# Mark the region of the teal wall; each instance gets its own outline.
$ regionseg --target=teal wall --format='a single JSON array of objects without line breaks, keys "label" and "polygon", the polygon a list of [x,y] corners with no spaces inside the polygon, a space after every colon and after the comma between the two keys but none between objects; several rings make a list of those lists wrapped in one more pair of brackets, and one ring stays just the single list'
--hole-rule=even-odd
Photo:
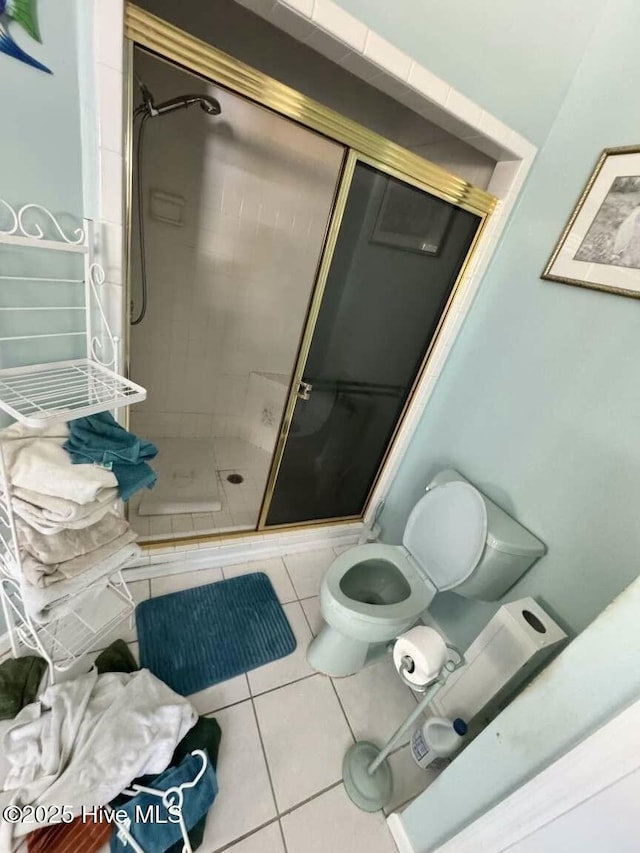
[{"label": "teal wall", "polygon": [[338,4],[402,50],[539,146],[549,131],[605,4],[599,0],[454,0],[336,0]]},{"label": "teal wall", "polygon": [[15,22],[11,26],[11,33],[22,48],[52,69],[54,75],[48,75],[0,53],[0,196],[16,204],[36,201],[54,210],[82,216],[82,156],[80,134],[80,106],[78,92],[76,33],[76,0],[38,0],[38,8],[42,45],[37,44]]},{"label": "teal wall", "polygon": [[[0,53],[0,196],[15,206],[38,202],[69,221],[77,222],[83,215],[82,154],[77,57],[76,0],[38,0],[38,16],[43,44],[36,43],[14,22],[9,30],[21,47],[52,70],[54,75],[48,75]],[[78,258],[59,257],[45,251],[36,258],[33,250],[5,249],[0,256],[0,274],[82,276],[82,267]],[[75,338],[63,343],[64,339],[0,345],[0,366],[4,367],[82,355],[83,345]],[[83,304],[83,286],[49,285],[44,302],[42,288],[22,282],[19,303],[15,298],[16,289],[6,282],[0,289],[0,304]],[[32,315],[23,333],[62,330],[77,320],[63,316],[56,320],[58,327],[41,315]],[[16,328],[16,319],[6,312],[0,326],[0,335],[22,333]],[[7,422],[6,416],[0,416],[0,427]],[[4,632],[4,622],[0,616],[0,633]]]},{"label": "teal wall", "polygon": [[[610,510],[638,494],[626,457],[630,447],[625,433],[632,413],[625,410],[614,426],[624,447],[616,447],[599,387],[616,400],[624,399],[629,374],[617,371],[616,389],[607,374],[619,359],[611,339],[603,361],[593,346],[591,325],[601,310],[630,318],[629,302],[540,283],[539,274],[601,147],[638,140],[631,113],[618,132],[592,115],[597,132],[588,139],[568,132],[567,149],[558,154],[563,142],[543,152],[530,177],[526,194],[491,268],[391,492],[383,522],[385,539],[399,542],[408,511],[431,474],[444,464],[455,465],[542,537],[552,551],[509,596],[535,593],[569,630],[579,631],[635,573],[630,557],[638,542],[616,542],[629,521],[629,509],[604,522],[598,510],[601,498],[615,497]],[[437,0],[337,0],[341,6],[540,146],[545,142],[604,9],[602,2],[583,2],[577,15],[575,2],[508,0],[480,3],[456,0],[443,4]],[[438,597],[431,610],[458,642],[469,643],[494,611],[495,606],[465,601],[452,595]],[[603,559],[610,563],[608,546],[614,538],[616,566],[606,573],[599,570]],[[620,467],[624,473],[621,493],[611,479]],[[601,89],[606,114],[616,108]],[[576,574],[586,586],[575,597]],[[554,461],[553,488],[549,488],[550,456]],[[583,541],[582,525],[592,533]]]},{"label": "teal wall", "polygon": [[[532,594],[573,632],[578,632],[638,574],[640,485],[638,365],[640,358],[640,301],[540,280],[540,273],[603,147],[640,143],[640,114],[636,104],[640,83],[640,61],[635,34],[640,24],[640,6],[632,0],[612,0],[528,180],[526,188],[437,385],[389,495],[383,526],[385,539],[398,542],[408,513],[430,475],[442,466],[454,466],[546,542],[549,552],[507,595],[508,599]],[[430,609],[453,639],[466,646],[493,612],[495,606],[471,602],[450,594],[438,597]]]},{"label": "teal wall", "polygon": [[[51,76],[0,53],[0,196],[16,207],[29,203],[37,203],[50,209],[70,231],[80,223],[83,215],[82,133],[78,73],[78,26],[77,3],[87,0],[40,0],[37,4],[42,44],[38,44],[14,22],[9,30],[21,47],[51,69]],[[0,259],[0,271],[5,275],[47,275],[82,279],[82,258],[28,249],[5,248]],[[86,345],[81,337],[0,343],[0,366],[5,367],[83,356]],[[6,283],[0,289],[0,305],[84,305],[83,285],[57,284],[42,285],[21,282],[19,291]],[[31,312],[20,317],[6,312],[0,315],[0,336],[80,330],[84,328],[83,313],[75,312]]]}]

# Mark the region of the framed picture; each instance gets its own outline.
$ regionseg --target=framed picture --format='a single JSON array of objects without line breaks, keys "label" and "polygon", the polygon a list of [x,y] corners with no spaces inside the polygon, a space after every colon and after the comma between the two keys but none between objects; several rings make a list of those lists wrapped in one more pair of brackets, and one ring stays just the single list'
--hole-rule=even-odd
[{"label": "framed picture", "polygon": [[544,279],[640,298],[640,146],[604,150],[562,235],[543,273]]},{"label": "framed picture", "polygon": [[454,208],[447,203],[425,192],[390,178],[387,183],[375,224],[370,238],[372,242],[434,256],[438,254],[442,247]]}]

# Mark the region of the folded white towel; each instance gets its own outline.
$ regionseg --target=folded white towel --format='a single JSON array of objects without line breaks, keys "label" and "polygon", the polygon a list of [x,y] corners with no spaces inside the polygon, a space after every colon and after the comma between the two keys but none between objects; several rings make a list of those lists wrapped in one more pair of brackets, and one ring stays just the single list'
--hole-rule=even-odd
[{"label": "folded white towel", "polygon": [[19,546],[23,557],[30,556],[46,566],[52,567],[91,553],[121,536],[129,530],[128,522],[122,516],[109,512],[97,523],[81,530],[64,530],[51,535],[43,535],[20,518],[16,519],[16,525]]},{"label": "folded white towel", "polygon": [[127,526],[123,533],[89,553],[79,555],[68,560],[52,564],[45,564],[28,554],[22,554],[22,561],[23,575],[27,582],[33,586],[44,588],[68,580],[76,578],[94,567],[126,545],[133,543],[138,536]]},{"label": "folded white towel", "polygon": [[9,482],[14,486],[84,504],[95,501],[103,489],[117,488],[117,480],[112,472],[96,465],[84,464],[73,465],[63,446],[68,436],[68,426],[63,423],[35,429],[16,422],[0,432]]},{"label": "folded white towel", "polygon": [[83,529],[94,524],[113,508],[118,499],[118,492],[116,488],[105,489],[98,493],[96,500],[84,504],[14,486],[12,490],[12,503],[15,513],[37,531],[46,535],[55,534],[64,529]]},{"label": "folded white towel", "polygon": [[[88,555],[58,566],[58,572],[52,575],[46,575],[41,571],[42,567],[30,558],[25,558],[23,565],[23,578],[19,581],[24,605],[28,613],[34,621],[44,624],[61,618],[83,603],[85,593],[87,598],[93,598],[106,587],[110,577],[141,554],[140,548],[133,541],[136,534],[129,532],[119,539]],[[83,569],[77,575],[65,576],[60,567],[64,566],[64,571],[72,571],[69,567],[72,563],[79,567],[82,561],[86,562]],[[29,576],[35,579],[44,578],[48,585],[36,586],[28,581]]]}]

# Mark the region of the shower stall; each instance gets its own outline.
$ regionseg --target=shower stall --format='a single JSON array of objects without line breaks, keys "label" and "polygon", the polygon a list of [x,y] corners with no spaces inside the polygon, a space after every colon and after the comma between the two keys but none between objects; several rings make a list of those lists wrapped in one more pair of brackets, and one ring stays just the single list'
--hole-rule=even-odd
[{"label": "shower stall", "polygon": [[130,521],[144,542],[361,518],[476,241],[493,204],[493,197],[339,116],[137,9],[134,27],[129,20],[132,89],[129,284],[131,320],[129,347],[131,371],[148,390],[148,399],[131,413],[131,428],[158,443],[158,485],[130,507]]}]

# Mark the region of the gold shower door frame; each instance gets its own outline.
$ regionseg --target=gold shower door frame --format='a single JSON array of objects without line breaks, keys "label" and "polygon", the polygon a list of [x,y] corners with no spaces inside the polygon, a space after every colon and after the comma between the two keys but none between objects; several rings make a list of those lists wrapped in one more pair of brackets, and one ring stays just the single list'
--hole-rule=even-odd
[{"label": "gold shower door frame", "polygon": [[[128,40],[125,107],[126,111],[125,249],[126,283],[125,310],[129,304],[131,292],[130,260],[133,165],[133,48],[138,46],[211,82],[273,111],[345,146],[345,156],[307,313],[301,333],[300,343],[256,529],[265,532],[351,522],[362,520],[427,367],[429,359],[454,299],[463,284],[467,268],[497,201],[494,196],[315,101],[128,2],[125,11],[125,35]],[[311,345],[355,169],[359,161],[480,217],[480,223],[440,319],[371,487],[360,515],[266,527],[266,522],[295,409],[298,391]],[[254,532],[249,529],[231,533],[175,538],[174,543],[214,540],[220,536],[246,536]],[[126,323],[126,357],[128,366],[130,355],[130,329]],[[167,539],[145,545],[167,545]]]}]

